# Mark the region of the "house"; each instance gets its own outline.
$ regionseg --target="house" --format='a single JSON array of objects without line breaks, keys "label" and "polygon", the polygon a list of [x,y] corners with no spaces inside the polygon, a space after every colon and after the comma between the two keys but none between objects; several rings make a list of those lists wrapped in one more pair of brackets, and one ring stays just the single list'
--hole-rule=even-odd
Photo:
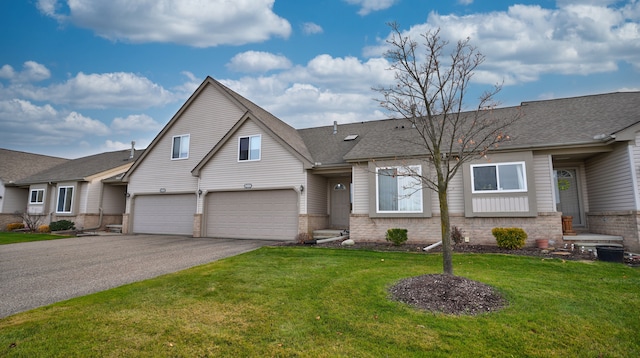
[{"label": "house", "polygon": [[53,221],[64,220],[73,221],[77,229],[92,230],[103,228],[107,225],[120,225],[125,208],[126,185],[122,182],[121,178],[143,151],[133,149],[103,153],[66,161],[53,167],[38,172],[15,181],[12,185],[25,191],[26,210],[33,215],[43,215],[43,225]]},{"label": "house", "polygon": [[15,185],[15,182],[21,179],[60,164],[67,162],[68,159],[4,149],[0,148],[0,229],[4,229],[8,223],[16,222],[15,212],[24,212],[28,206],[29,194],[28,189],[22,188]]},{"label": "house", "polygon": [[[410,144],[415,132],[407,121],[394,119],[326,126],[296,130],[263,109],[212,78],[208,77],[166,125],[122,179],[128,184],[126,211],[123,218],[123,230],[132,233],[167,233],[211,237],[293,240],[297,234],[325,228],[349,229],[351,238],[366,241],[383,240],[388,227],[408,228],[410,241],[424,243],[439,241],[440,229],[438,198],[427,189],[401,193],[411,182],[404,176],[383,175],[409,166],[424,173],[431,171],[420,147]],[[640,251],[640,205],[639,188],[640,148],[636,143],[640,129],[640,91],[542,101],[524,102],[521,106],[497,109],[495,115],[510,115],[518,110],[525,117],[510,129],[512,140],[491,151],[487,157],[464,166],[450,185],[449,202],[452,224],[460,227],[473,243],[495,243],[490,229],[498,226],[523,227],[531,240],[539,238],[563,240],[562,216],[572,216],[575,230],[623,237],[625,246]]]}]

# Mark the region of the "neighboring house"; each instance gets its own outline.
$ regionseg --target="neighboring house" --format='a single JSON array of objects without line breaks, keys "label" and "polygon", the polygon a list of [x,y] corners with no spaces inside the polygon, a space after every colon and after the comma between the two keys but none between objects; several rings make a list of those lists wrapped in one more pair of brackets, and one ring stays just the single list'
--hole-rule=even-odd
[{"label": "neighboring house", "polygon": [[121,224],[125,206],[126,185],[121,180],[123,175],[143,151],[131,149],[104,153],[70,160],[51,168],[36,173],[16,181],[14,185],[25,190],[28,212],[34,215],[43,215],[43,224],[60,220],[69,220],[75,223],[76,228],[86,230],[90,229],[95,230],[111,224],[117,225]]},{"label": "neighboring house", "polygon": [[13,213],[20,212],[24,212],[27,208],[29,197],[29,190],[15,185],[15,182],[21,179],[60,164],[67,162],[68,159],[23,152],[4,149],[0,148],[0,231],[5,229],[7,223],[18,221]]},{"label": "neighboring house", "polygon": [[[128,200],[122,226],[127,233],[168,233],[212,237],[293,240],[297,234],[325,228],[349,229],[352,239],[365,241],[384,240],[387,228],[400,227],[409,229],[410,241],[425,243],[440,240],[439,199],[428,190],[402,192],[412,181],[401,176],[386,175],[410,166],[425,173],[431,172],[422,148],[411,144],[415,132],[406,120],[383,120],[296,130],[209,76],[167,124],[123,178],[128,184]],[[640,148],[636,144],[640,131],[640,92],[597,95],[545,101],[525,102],[521,106],[494,110],[496,116],[510,115],[520,110],[524,117],[510,129],[511,140],[490,153],[486,158],[465,165],[450,185],[449,200],[452,224],[460,227],[473,243],[494,243],[490,228],[501,226],[525,228],[531,241],[538,238],[563,239],[561,215],[573,215],[573,227],[579,230],[623,236],[627,247],[639,250],[640,206],[638,171],[640,167]]]}]

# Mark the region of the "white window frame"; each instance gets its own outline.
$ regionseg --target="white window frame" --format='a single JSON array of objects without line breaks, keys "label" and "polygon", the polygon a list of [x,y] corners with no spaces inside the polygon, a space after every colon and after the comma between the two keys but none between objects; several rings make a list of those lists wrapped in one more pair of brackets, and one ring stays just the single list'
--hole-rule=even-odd
[{"label": "white window frame", "polygon": [[[32,189],[30,190],[29,203],[32,204],[43,204],[44,202],[44,198],[45,190],[43,189]],[[36,193],[35,196],[36,201],[32,200],[34,199],[34,193]]]},{"label": "white window frame", "polygon": [[[508,193],[527,192],[527,180],[526,165],[524,161],[519,161],[517,162],[506,162],[486,164],[477,164],[471,165],[471,185],[472,193],[477,194],[481,194],[485,193],[489,194],[494,193]],[[519,189],[503,189],[500,180],[500,167],[509,165],[521,165],[522,187]],[[481,167],[496,167],[496,180],[497,188],[495,189],[476,190],[475,181],[475,175],[474,168],[478,168]]]},{"label": "white window frame", "polygon": [[[261,151],[262,143],[261,134],[257,134],[259,135],[242,136],[238,138],[238,162],[242,162],[259,161],[261,160],[261,156],[262,150]],[[248,139],[247,159],[242,159],[241,155],[242,151],[241,144],[243,139]],[[256,145],[256,140],[258,141],[257,143],[258,149],[252,147]],[[257,150],[257,157],[252,156]]]},{"label": "white window frame", "polygon": [[[421,167],[419,164],[414,166],[400,167],[397,166],[383,167],[376,168],[376,185],[375,189],[376,203],[376,213],[384,214],[384,213],[407,214],[423,213],[424,207],[424,200],[422,190],[423,190],[420,178],[416,178],[416,175],[421,175]],[[412,200],[419,200],[418,207],[413,210],[402,210],[400,201],[403,199],[399,194],[398,201],[398,210],[380,210],[380,170],[388,170],[393,169],[401,173],[398,177],[404,178],[406,180],[397,182],[398,188],[398,192],[409,191],[408,195],[404,193],[401,195],[406,198],[412,197]],[[414,173],[414,175],[409,174]]]},{"label": "white window frame", "polygon": [[[58,189],[56,204],[56,213],[68,214],[73,212],[73,205],[75,193],[75,186],[59,186]],[[62,210],[59,210],[60,205],[61,193],[64,188],[64,202]],[[67,195],[69,195],[69,189],[71,189],[70,193],[71,197],[70,199],[67,199]],[[68,209],[66,211],[68,202]]]},{"label": "white window frame", "polygon": [[[189,158],[190,134],[185,134],[181,135],[177,135],[172,137],[171,155],[171,160],[181,160]],[[177,156],[178,157],[174,156],[176,142],[176,138],[179,138],[179,146]]]}]

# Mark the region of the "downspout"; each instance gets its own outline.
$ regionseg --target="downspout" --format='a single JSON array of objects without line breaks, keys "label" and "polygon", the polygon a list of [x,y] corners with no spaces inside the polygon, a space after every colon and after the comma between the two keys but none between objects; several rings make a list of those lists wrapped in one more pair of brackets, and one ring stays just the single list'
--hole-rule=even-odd
[{"label": "downspout", "polygon": [[435,243],[424,248],[423,247],[423,251],[427,252],[428,251],[441,245],[442,245],[442,241],[439,241]]}]

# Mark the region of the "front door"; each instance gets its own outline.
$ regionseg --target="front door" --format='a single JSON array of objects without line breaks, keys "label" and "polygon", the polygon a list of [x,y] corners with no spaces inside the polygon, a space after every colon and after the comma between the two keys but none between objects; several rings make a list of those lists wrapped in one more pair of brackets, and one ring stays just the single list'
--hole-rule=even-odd
[{"label": "front door", "polygon": [[556,202],[557,210],[561,212],[563,216],[573,216],[573,226],[584,226],[582,215],[579,185],[576,169],[558,169],[554,171],[556,179]]},{"label": "front door", "polygon": [[351,208],[350,191],[350,180],[349,176],[344,178],[340,178],[329,180],[330,190],[330,223],[332,228],[339,229],[349,229],[349,221]]}]

